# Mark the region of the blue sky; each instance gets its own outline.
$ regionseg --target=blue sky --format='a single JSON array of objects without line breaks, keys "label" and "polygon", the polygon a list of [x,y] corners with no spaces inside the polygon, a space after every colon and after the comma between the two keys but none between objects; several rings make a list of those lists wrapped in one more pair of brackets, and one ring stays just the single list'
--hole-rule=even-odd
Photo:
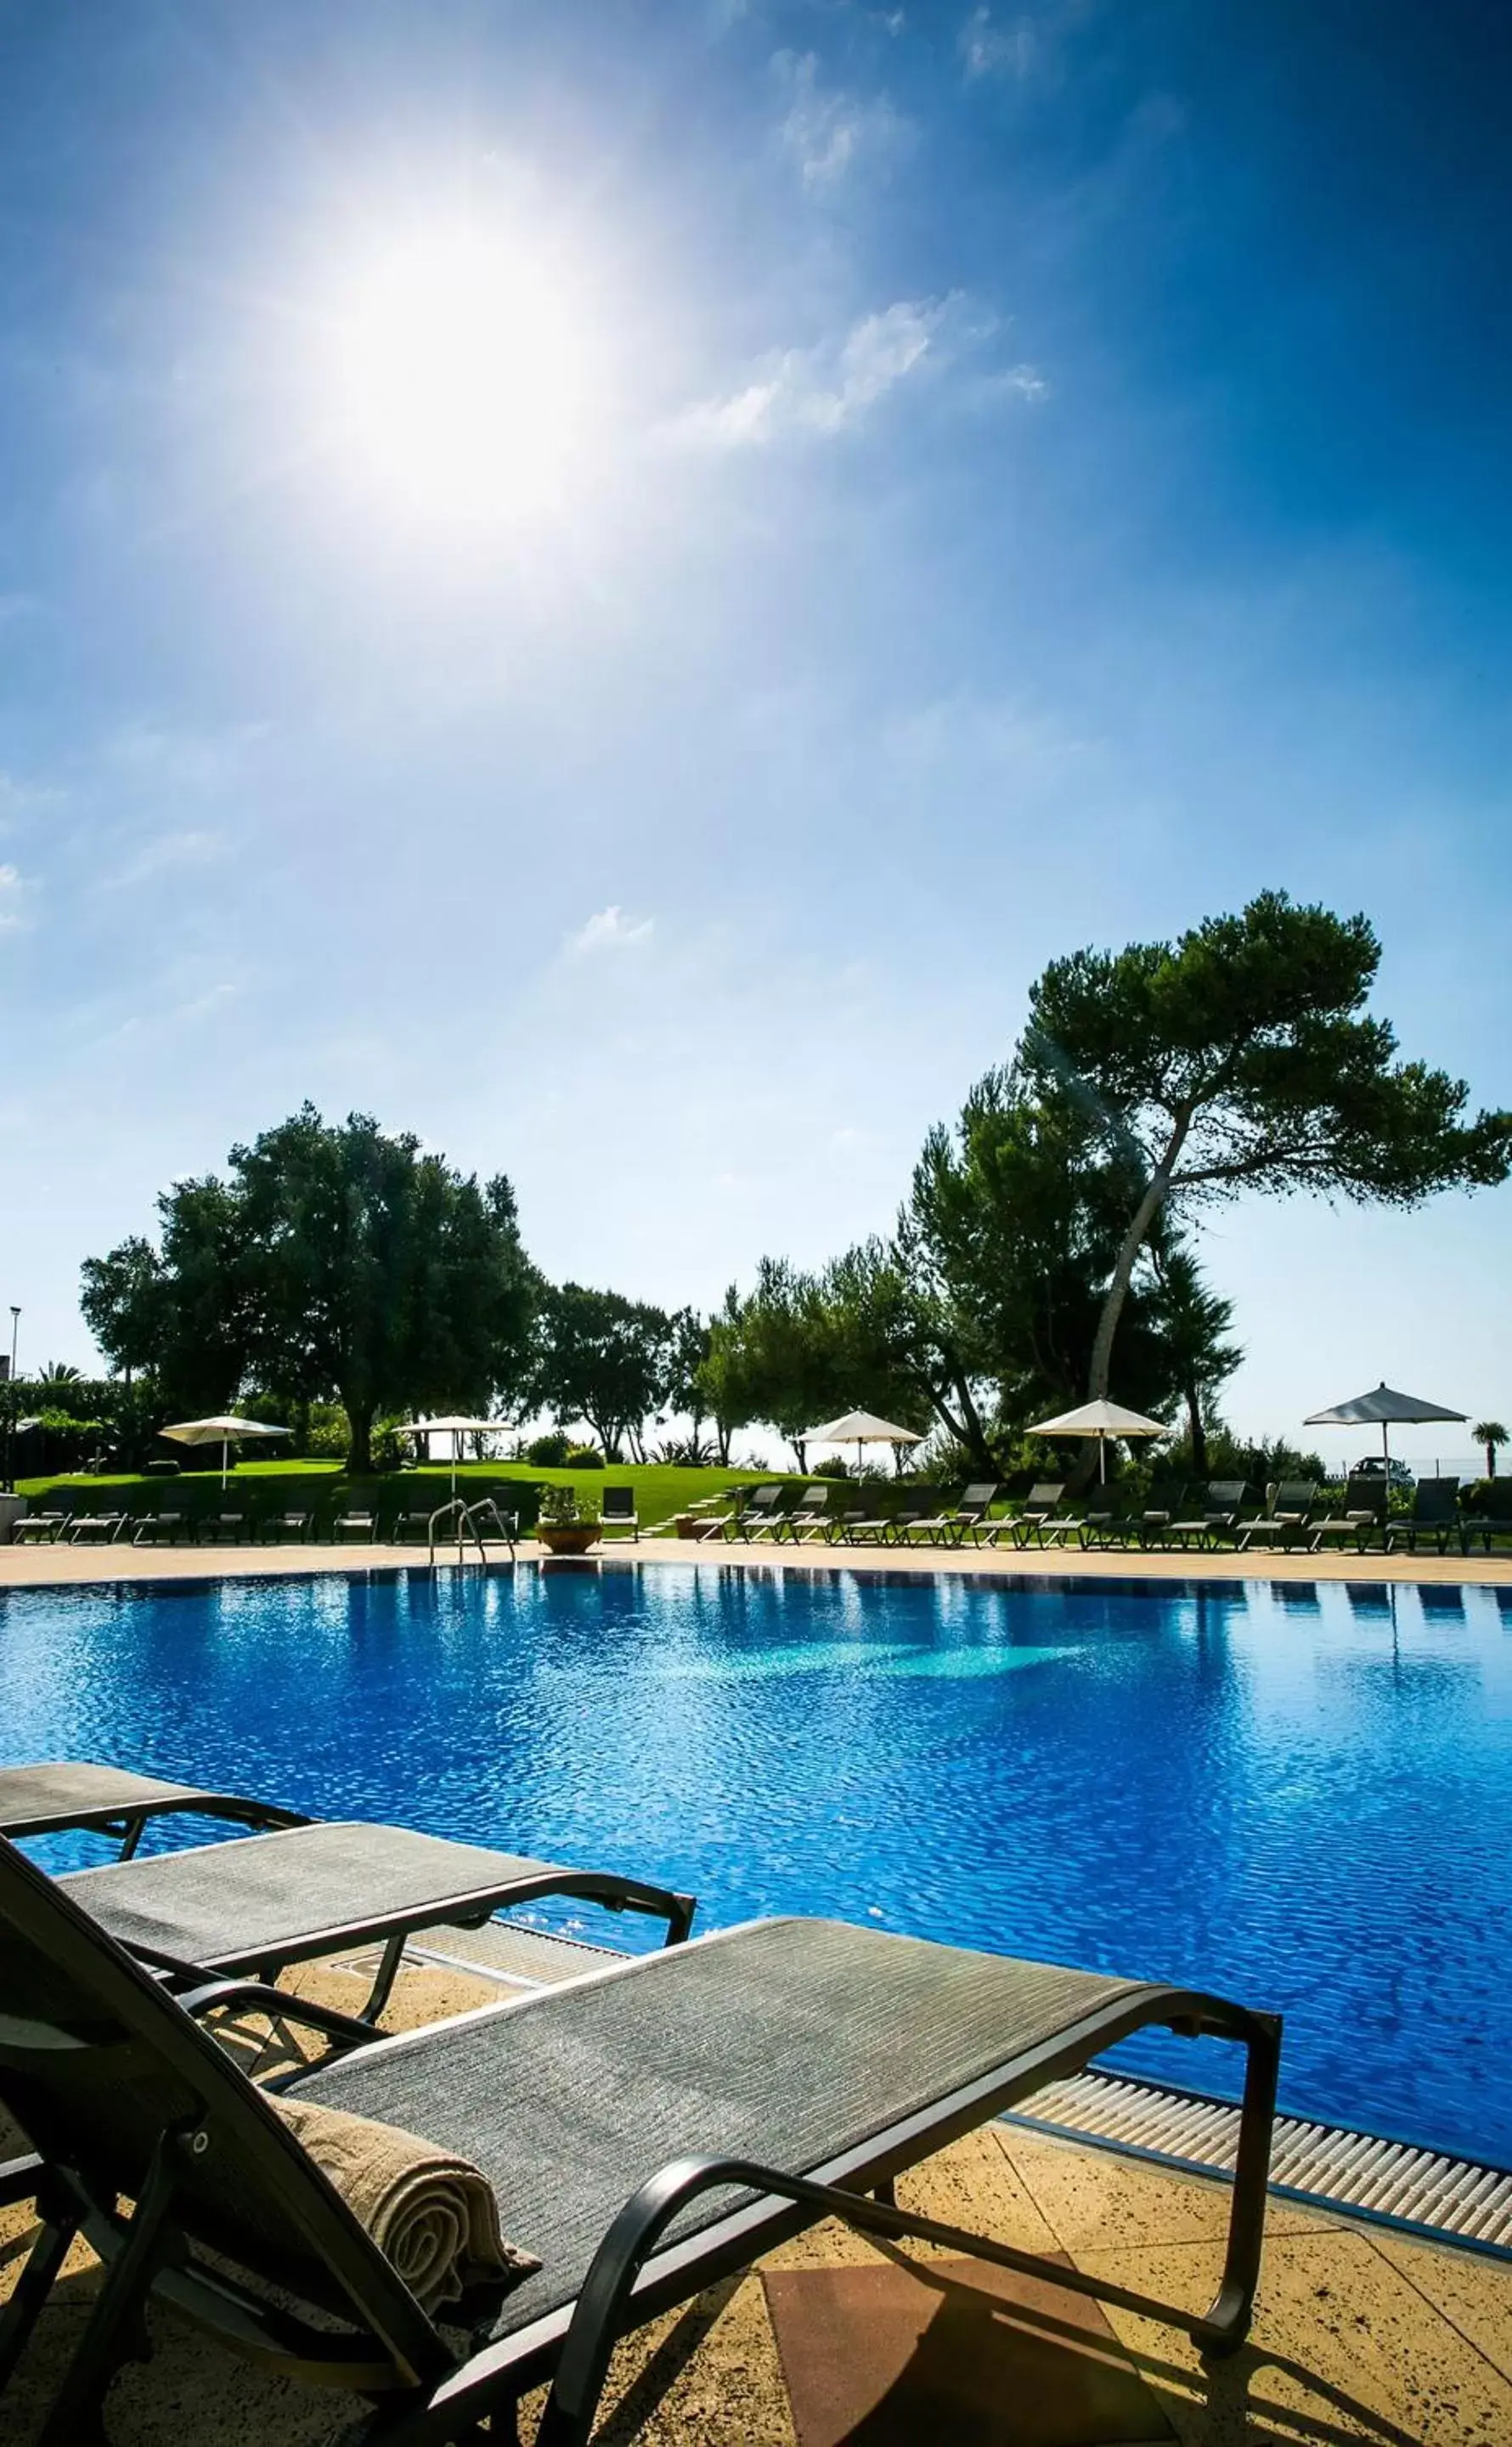
[{"label": "blue sky", "polygon": [[[0,5],[0,1299],[21,1300],[31,1359],[88,1356],[74,1306],[79,1260],[146,1223],[155,1192],[299,1103],[369,1110],[518,1186],[528,1245],[548,1272],[708,1303],[767,1249],[813,1262],[890,1219],[923,1131],[1011,1044],[1036,970],[1076,944],[1170,933],[1270,883],[1372,916],[1386,943],[1380,1001],[1409,1049],[1468,1076],[1480,1102],[1512,1102],[1504,942],[1512,895],[1507,80],[1512,38],[1498,7],[1061,0],[1017,8],[706,0],[330,0],[322,6]],[[1218,1217],[1206,1248],[1251,1351],[1230,1409],[1273,1432],[1383,1375],[1471,1410],[1512,1413],[1506,1190],[1402,1220],[1303,1205]]]}]

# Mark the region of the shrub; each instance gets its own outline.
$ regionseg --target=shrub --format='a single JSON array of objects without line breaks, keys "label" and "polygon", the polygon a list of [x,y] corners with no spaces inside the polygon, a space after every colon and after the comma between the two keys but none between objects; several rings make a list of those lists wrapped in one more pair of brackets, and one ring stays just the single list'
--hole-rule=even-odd
[{"label": "shrub", "polygon": [[524,1459],[532,1467],[561,1467],[565,1465],[570,1449],[570,1440],[564,1431],[553,1430],[531,1440],[524,1448]]},{"label": "shrub", "polygon": [[580,1470],[602,1470],[605,1466],[604,1454],[595,1446],[570,1445],[564,1453],[562,1467]]},{"label": "shrub", "polygon": [[577,1490],[570,1485],[549,1483],[540,1489],[538,1521],[546,1527],[566,1527],[595,1522],[598,1516],[596,1507],[585,1498],[580,1498]]},{"label": "shrub", "polygon": [[851,1466],[843,1456],[833,1456],[817,1465],[812,1473],[813,1478],[846,1479],[853,1475]]}]

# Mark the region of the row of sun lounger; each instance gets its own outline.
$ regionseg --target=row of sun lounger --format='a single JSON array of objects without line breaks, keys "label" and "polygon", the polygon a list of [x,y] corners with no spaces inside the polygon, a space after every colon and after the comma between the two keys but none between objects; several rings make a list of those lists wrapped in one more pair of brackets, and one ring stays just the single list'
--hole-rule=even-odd
[{"label": "row of sun lounger", "polygon": [[706,1518],[699,1532],[751,1544],[1014,1548],[1051,1547],[1250,1551],[1300,1548],[1316,1553],[1332,1546],[1418,1549],[1420,1541],[1443,1554],[1452,1539],[1466,1552],[1470,1538],[1512,1532],[1512,1526],[1460,1514],[1457,1477],[1420,1480],[1408,1513],[1389,1516],[1378,1477],[1352,1477],[1338,1499],[1312,1481],[1281,1482],[1269,1490],[1264,1508],[1252,1508],[1244,1482],[1219,1482],[1154,1493],[1148,1505],[1134,1509],[1094,1501],[1078,1508],[1067,1505],[1062,1481],[1037,1484],[1018,1508],[993,1512],[999,1490],[992,1481],[969,1486],[954,1506],[931,1505],[928,1490],[885,1508],[856,1503],[847,1482],[827,1480],[809,1486],[795,1506],[787,1506],[788,1489],[778,1482],[756,1489],[742,1506]]},{"label": "row of sun lounger", "polygon": [[[110,1767],[56,1764],[0,1771],[0,2104],[30,2147],[0,2169],[0,2203],[35,2202],[38,2234],[0,2324],[0,2399],[79,2232],[107,2267],[40,2436],[45,2447],[103,2436],[100,2407],[117,2366],[142,2346],[147,2302],[158,2294],[233,2351],[380,2406],[376,2431],[395,2446],[516,2435],[518,2400],[549,2382],[543,2447],[586,2447],[615,2339],[826,2217],[893,2243],[910,2237],[1038,2277],[1183,2328],[1210,2354],[1235,2350],[1247,2331],[1259,2267],[1281,2026],[1276,2018],[1175,1983],[1125,1980],[799,1917],[754,1923],[688,1943],[693,1899],[615,1873],[576,1870],[390,1828],[312,1822],[275,1806]],[[1210,2308],[1199,2315],[897,2208],[894,2178],[953,2140],[1149,2026],[1235,2040],[1245,2052],[1242,2120],[1222,2279]],[[378,1996],[353,2018],[269,1984],[283,1964],[377,1942],[388,1956],[420,1927],[463,1923],[543,1892],[586,1895],[666,1919],[667,1947],[399,2038],[375,2035]],[[371,2172],[399,2159],[417,2218],[469,2203],[444,2267],[425,2268],[371,2207]],[[215,2033],[255,2013],[315,2035],[325,2055],[255,2082]],[[17,1843],[67,1827],[111,1834],[123,1856],[100,1869],[49,1878]],[[191,1849],[138,1854],[144,1830],[184,1815],[258,1831]]]}]

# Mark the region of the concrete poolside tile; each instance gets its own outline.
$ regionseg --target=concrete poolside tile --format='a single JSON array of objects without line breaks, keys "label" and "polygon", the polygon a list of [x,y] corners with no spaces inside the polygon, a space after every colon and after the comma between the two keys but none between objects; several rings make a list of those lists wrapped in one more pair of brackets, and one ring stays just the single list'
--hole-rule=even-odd
[{"label": "concrete poolside tile", "polygon": [[[1183,2447],[1233,2447],[1255,2440],[1313,2442],[1365,2438],[1384,2447],[1503,2447],[1512,2438],[1512,2383],[1380,2253],[1363,2230],[1340,2229],[1275,2238],[1267,2249],[1258,2312],[1250,2342],[1240,2353],[1205,2370],[1196,2349],[1180,2331],[1109,2305],[1109,2322],[1143,2374],[1160,2391]],[[1195,2312],[1211,2292],[1211,2268],[1199,2246],[1077,2252],[1081,2267]]]},{"label": "concrete poolside tile", "polygon": [[1098,2306],[1042,2281],[960,2258],[945,2258],[927,2265],[765,2271],[764,2282],[801,2447],[915,2447],[921,2438],[949,2439],[954,2447],[1123,2447],[1172,2439],[1172,2430],[1154,2396],[1131,2365]]},{"label": "concrete poolside tile", "polygon": [[1370,2233],[1375,2248],[1508,2379],[1512,2381],[1512,2263],[1491,2260],[1476,2254],[1380,2229]]},{"label": "concrete poolside tile", "polygon": [[[1064,2247],[1077,2254],[1085,2248],[1111,2248],[1206,2241],[1219,2251],[1227,2230],[1232,2191],[1226,2180],[1165,2170],[1140,2160],[1001,2124],[990,2128],[993,2139]],[[1267,2208],[1267,2235],[1309,2233],[1339,2223],[1335,2214],[1273,2197]]]}]

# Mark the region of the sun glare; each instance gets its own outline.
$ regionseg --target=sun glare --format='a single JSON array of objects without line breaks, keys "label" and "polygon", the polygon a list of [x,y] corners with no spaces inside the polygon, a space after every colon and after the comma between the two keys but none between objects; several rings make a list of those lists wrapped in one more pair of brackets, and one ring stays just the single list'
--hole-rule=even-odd
[{"label": "sun glare", "polygon": [[446,229],[415,235],[374,257],[350,282],[332,320],[340,447],[351,470],[403,512],[465,520],[526,517],[560,504],[584,439],[593,392],[586,308],[570,294],[561,269],[492,234]]}]

